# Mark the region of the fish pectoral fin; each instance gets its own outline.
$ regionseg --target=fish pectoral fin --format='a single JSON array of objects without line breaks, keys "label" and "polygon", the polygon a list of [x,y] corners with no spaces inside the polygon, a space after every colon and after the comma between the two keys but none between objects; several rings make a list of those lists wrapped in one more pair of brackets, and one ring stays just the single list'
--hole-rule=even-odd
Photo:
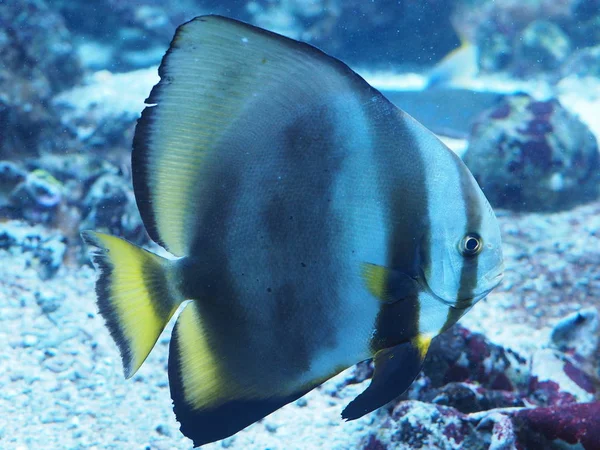
[{"label": "fish pectoral fin", "polygon": [[419,288],[417,280],[402,272],[378,265],[369,263],[363,263],[361,267],[361,274],[367,288],[372,295],[384,303],[393,303],[402,299],[417,296]]},{"label": "fish pectoral fin", "polygon": [[420,372],[431,341],[431,337],[420,335],[411,341],[389,348],[378,351],[374,358],[375,368],[372,380],[368,388],[351,402],[342,412],[342,418],[346,420],[355,420],[375,410],[391,401],[406,391]]},{"label": "fish pectoral fin", "polygon": [[249,392],[232,383],[237,377],[224,371],[222,361],[225,355],[217,355],[210,346],[206,328],[203,323],[197,303],[192,300],[184,309],[178,319],[171,339],[168,368],[170,389],[176,417],[181,425],[181,432],[193,441],[195,447],[226,438],[259,420],[285,405],[299,398],[316,386],[303,386],[296,392],[289,394],[279,394],[256,392]]}]

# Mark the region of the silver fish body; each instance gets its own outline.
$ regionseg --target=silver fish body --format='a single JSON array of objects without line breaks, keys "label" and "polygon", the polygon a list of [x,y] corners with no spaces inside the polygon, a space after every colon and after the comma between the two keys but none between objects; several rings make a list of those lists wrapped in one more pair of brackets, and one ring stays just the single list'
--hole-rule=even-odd
[{"label": "silver fish body", "polygon": [[99,308],[120,349],[127,377],[136,372],[181,301],[190,300],[177,320],[170,347],[169,377],[175,412],[183,433],[199,445],[225,438],[302,395],[345,368],[371,357],[376,361],[372,385],[345,409],[342,417],[354,420],[402,394],[418,373],[432,338],[450,326],[500,282],[503,268],[500,233],[493,211],[465,165],[428,130],[395,106],[341,62],[308,45],[227,18],[204,15],[180,26],[159,70],[161,80],[152,91],[136,130],[132,160],[133,182],[138,206],[150,237],[179,258],[167,261],[113,237],[85,231],[83,239],[99,248],[93,258],[102,271],[97,287]]}]

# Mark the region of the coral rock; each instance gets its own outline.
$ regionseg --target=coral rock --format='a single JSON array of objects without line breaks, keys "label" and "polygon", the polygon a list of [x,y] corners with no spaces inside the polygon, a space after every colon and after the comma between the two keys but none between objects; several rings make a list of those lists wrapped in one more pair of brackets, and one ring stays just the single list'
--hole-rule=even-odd
[{"label": "coral rock", "polygon": [[598,309],[591,307],[575,312],[560,320],[554,327],[551,334],[551,340],[561,351],[565,352],[572,351],[585,358],[589,358],[597,351],[600,341],[599,329],[600,327],[600,321]]},{"label": "coral rock", "polygon": [[566,59],[570,54],[571,46],[568,36],[563,32],[559,26],[552,22],[541,20],[536,20],[528,25],[523,31],[521,36],[518,42],[519,62],[522,66],[521,71],[524,72],[531,71],[550,70],[558,68]]},{"label": "coral rock", "polygon": [[92,229],[123,237],[134,242],[142,242],[146,236],[143,225],[136,206],[132,190],[124,178],[111,174],[107,174],[98,178],[93,184],[83,202],[83,206],[87,213],[80,226],[81,230]]},{"label": "coral rock", "polygon": [[528,409],[517,412],[514,416],[516,424],[519,428],[519,442],[527,448],[549,448],[549,444],[545,446],[544,441],[548,443],[559,440],[572,445],[579,443],[586,450],[600,450],[600,402],[575,404],[559,407]]},{"label": "coral rock", "polygon": [[600,181],[600,159],[596,139],[587,126],[566,110],[557,100],[537,101],[526,94],[505,97],[496,107],[483,113],[473,126],[468,149],[464,157],[465,162],[481,186],[493,206],[522,211],[551,211],[564,209],[597,198]]},{"label": "coral rock", "polygon": [[568,356],[551,349],[540,349],[532,356],[530,387],[530,400],[541,406],[563,405],[578,402],[585,402],[593,400],[595,391],[592,380],[588,374],[580,368],[576,361]]},{"label": "coral rock", "polygon": [[480,439],[473,425],[464,414],[452,408],[414,401],[404,401],[397,405],[392,414],[392,418],[395,422],[390,429],[389,440],[397,446],[401,444],[408,444],[409,448],[428,448],[451,449],[457,448],[468,449],[480,448],[478,443]]}]

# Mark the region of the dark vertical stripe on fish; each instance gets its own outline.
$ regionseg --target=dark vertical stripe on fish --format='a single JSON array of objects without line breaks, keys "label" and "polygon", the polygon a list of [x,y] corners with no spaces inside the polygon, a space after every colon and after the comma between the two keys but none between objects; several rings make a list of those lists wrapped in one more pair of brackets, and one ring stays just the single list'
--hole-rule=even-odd
[{"label": "dark vertical stripe on fish", "polygon": [[[340,218],[333,208],[332,202],[336,178],[341,172],[344,161],[351,151],[338,136],[336,126],[336,110],[324,102],[309,110],[303,111],[282,129],[281,142],[264,143],[280,147],[282,152],[277,155],[281,162],[278,167],[278,179],[265,184],[264,193],[267,197],[259,212],[265,233],[265,242],[272,248],[278,248],[281,253],[269,252],[267,273],[280,275],[273,278],[272,295],[274,308],[272,338],[273,342],[294,342],[294,348],[281,349],[281,354],[274,355],[273,370],[304,372],[308,370],[315,354],[324,348],[336,347],[335,324],[344,300],[322,291],[322,284],[315,281],[326,279],[332,288],[339,283],[337,268],[337,251],[333,246],[342,230]],[[284,261],[278,258],[279,254],[288,255]],[[306,329],[312,329],[313,333],[305,334]],[[306,340],[300,340],[299,336],[306,336]]]},{"label": "dark vertical stripe on fish", "polygon": [[[390,231],[388,260],[385,264],[388,268],[412,275],[417,275],[421,263],[429,265],[430,261],[420,261],[420,253],[428,256],[430,252],[419,252],[420,245],[429,245],[430,221],[428,214],[428,198],[425,162],[422,157],[420,143],[407,123],[408,118],[402,117],[398,120],[398,115],[403,113],[390,104],[386,99],[380,96],[374,104],[378,109],[377,119],[395,121],[392,126],[374,126],[375,134],[374,150],[378,159],[378,166],[381,170],[379,178],[382,183],[381,188],[390,197],[386,200],[391,206],[388,220]],[[374,352],[406,341],[419,334],[419,324],[420,306],[419,301],[417,297],[405,299],[394,304],[382,304],[376,320],[375,331],[369,347]],[[394,159],[389,157],[389,152],[399,152],[403,155],[398,166],[390,170],[389,161]],[[393,135],[378,133],[379,130],[391,130]],[[412,185],[412,191],[405,188]],[[406,181],[412,178],[411,183]]]},{"label": "dark vertical stripe on fish", "polygon": [[[477,284],[478,277],[473,275],[477,273],[478,258],[475,256],[463,262],[456,302],[462,306],[459,308],[450,307],[448,313],[444,329],[446,329],[454,323],[466,312],[466,308],[471,307],[471,301],[465,301],[473,298]],[[482,220],[480,209],[476,207],[478,203],[476,198],[470,198],[474,194],[472,189],[469,188],[472,182],[467,171],[459,167],[459,173],[461,189],[465,207],[466,217],[466,228],[463,234],[465,236],[480,229]],[[468,256],[463,258],[469,258]]]},{"label": "dark vertical stripe on fish", "polygon": [[[239,142],[234,134],[226,137],[214,154],[204,184],[217,187],[199,221],[191,254],[198,256],[196,261],[189,260],[186,276],[192,298],[200,298],[199,307],[208,336],[220,336],[210,344],[215,354],[228,354],[224,373],[240,374],[254,369],[259,376],[263,368],[253,362],[258,357],[268,358],[273,379],[285,379],[289,373],[301,373],[307,371],[315,354],[324,348],[335,346],[335,325],[343,300],[323,292],[320,280],[327,279],[333,292],[337,282],[336,251],[332,246],[341,230],[341,223],[332,208],[334,182],[349,151],[335,129],[335,111],[323,103],[316,109],[308,110],[294,118],[270,142],[262,142],[260,135],[252,142]],[[260,254],[248,261],[265,259],[264,278],[250,280],[239,265],[234,269],[231,258],[242,262],[243,255],[235,256],[235,249],[229,249],[234,234],[239,237],[241,232],[245,238],[260,242]],[[261,188],[254,197],[256,205],[239,204],[244,194],[243,178],[249,172],[254,173]],[[246,313],[258,303],[263,309],[259,316]],[[267,150],[273,147],[282,150],[274,154]],[[316,130],[314,136],[306,132],[311,129]]]}]

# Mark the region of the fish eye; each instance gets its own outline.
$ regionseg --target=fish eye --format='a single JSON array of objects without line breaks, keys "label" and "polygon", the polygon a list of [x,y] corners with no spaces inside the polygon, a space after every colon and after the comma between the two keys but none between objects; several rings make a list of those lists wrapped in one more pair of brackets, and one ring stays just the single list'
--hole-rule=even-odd
[{"label": "fish eye", "polygon": [[482,239],[478,234],[474,233],[468,233],[461,241],[460,246],[460,250],[463,256],[471,257],[476,255],[480,253],[483,248],[483,243]]}]

